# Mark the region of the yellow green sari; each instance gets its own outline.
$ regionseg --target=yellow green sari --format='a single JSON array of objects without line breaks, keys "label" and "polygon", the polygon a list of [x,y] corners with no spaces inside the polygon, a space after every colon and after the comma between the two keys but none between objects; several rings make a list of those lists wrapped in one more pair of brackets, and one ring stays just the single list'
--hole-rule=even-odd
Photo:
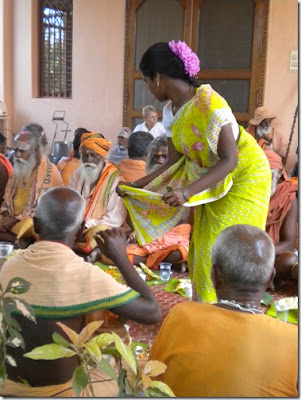
[{"label": "yellow green sari", "polygon": [[[246,132],[243,127],[239,127],[238,148],[238,165],[233,171],[217,184],[191,197],[184,207],[179,207],[176,216],[184,212],[186,207],[195,206],[193,234],[191,239],[188,258],[188,262],[191,278],[202,301],[211,302],[216,302],[216,295],[212,285],[210,274],[211,268],[211,248],[216,238],[226,227],[238,224],[250,224],[265,229],[270,197],[271,183],[271,175],[269,163],[264,153],[253,137]],[[198,179],[219,161],[217,150],[219,136],[222,126],[230,122],[229,117],[231,110],[226,101],[208,85],[203,85],[198,88],[195,96],[178,111],[174,118],[172,126],[172,141],[177,151],[184,155],[179,161],[145,187],[147,190],[164,194],[168,185],[173,189],[183,187]],[[155,223],[160,226],[160,236],[164,230],[168,231],[169,216]],[[132,215],[135,229],[141,227],[136,215]],[[126,200],[127,209],[131,208],[132,200],[130,196]],[[170,208],[173,220],[175,218],[174,208]]]}]

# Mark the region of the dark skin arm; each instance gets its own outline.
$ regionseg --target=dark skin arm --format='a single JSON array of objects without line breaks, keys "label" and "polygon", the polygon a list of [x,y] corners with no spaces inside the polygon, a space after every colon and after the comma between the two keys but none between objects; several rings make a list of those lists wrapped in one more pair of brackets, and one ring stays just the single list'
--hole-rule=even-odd
[{"label": "dark skin arm", "polygon": [[[219,162],[200,178],[190,184],[183,189],[188,199],[192,196],[212,186],[227,176],[230,172],[234,170],[238,162],[238,158],[236,142],[233,136],[231,125],[227,124],[222,127],[220,134],[217,150],[218,155],[220,159]],[[181,189],[177,189],[163,195],[162,199],[168,204],[175,207],[183,204],[186,202],[183,196]]]},{"label": "dark skin arm", "polygon": [[280,238],[279,243],[275,244],[276,256],[281,252],[286,251],[293,251],[295,246],[297,230],[298,205],[297,200],[295,197],[291,203],[291,206],[281,227],[280,232]]},{"label": "dark skin arm", "polygon": [[[149,184],[149,183],[164,172],[171,166],[177,162],[183,155],[176,150],[172,142],[171,138],[168,138],[168,161],[164,164],[158,169],[150,174],[134,182],[135,186],[135,187],[142,188]],[[118,186],[121,185],[126,185],[130,186],[132,185],[128,182],[120,182]],[[117,186],[116,190],[119,195],[123,197],[124,196],[121,192]]]},{"label": "dark skin arm", "polygon": [[107,257],[113,261],[120,271],[127,285],[139,293],[141,296],[127,304],[111,309],[112,312],[125,318],[130,319],[143,324],[154,324],[161,321],[162,315],[159,305],[153,293],[143,280],[140,277],[129,261],[126,251],[126,234],[123,229],[115,228],[114,229],[98,232],[99,237],[95,236],[96,241],[102,253]]}]

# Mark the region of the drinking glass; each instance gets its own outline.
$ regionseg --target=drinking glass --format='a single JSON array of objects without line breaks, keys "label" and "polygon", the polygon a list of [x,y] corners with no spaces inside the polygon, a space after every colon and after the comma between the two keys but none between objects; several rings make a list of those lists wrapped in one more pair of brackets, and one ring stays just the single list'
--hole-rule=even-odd
[{"label": "drinking glass", "polygon": [[13,251],[14,247],[12,243],[4,242],[0,242],[0,259],[3,260]]},{"label": "drinking glass", "polygon": [[286,305],[281,304],[277,301],[275,301],[276,314],[276,318],[282,320],[283,322],[287,322],[288,319],[289,309]]},{"label": "drinking glass", "polygon": [[170,277],[171,269],[172,264],[170,263],[165,262],[161,262],[160,265],[160,276],[162,281],[169,281]]}]

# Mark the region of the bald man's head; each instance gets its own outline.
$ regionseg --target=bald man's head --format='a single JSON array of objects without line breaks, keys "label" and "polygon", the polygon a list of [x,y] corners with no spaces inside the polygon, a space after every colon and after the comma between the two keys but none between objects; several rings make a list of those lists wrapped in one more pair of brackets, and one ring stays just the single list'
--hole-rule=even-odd
[{"label": "bald man's head", "polygon": [[76,234],[80,228],[83,220],[85,209],[85,202],[78,192],[72,189],[65,187],[56,187],[49,190],[40,197],[36,213],[36,219],[38,222],[38,232],[39,236],[43,236],[44,239],[51,238],[51,239],[65,237],[70,237],[70,238]]}]

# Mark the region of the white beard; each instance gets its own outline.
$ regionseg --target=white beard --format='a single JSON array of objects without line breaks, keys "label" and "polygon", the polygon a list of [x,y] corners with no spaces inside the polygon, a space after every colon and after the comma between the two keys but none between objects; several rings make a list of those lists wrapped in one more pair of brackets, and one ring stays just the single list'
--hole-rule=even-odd
[{"label": "white beard", "polygon": [[27,161],[21,158],[19,159],[15,158],[14,163],[14,168],[13,172],[14,176],[18,179],[22,178],[26,181],[30,176],[32,172],[35,168],[37,165],[37,161],[36,157],[34,153],[31,153]]},{"label": "white beard", "polygon": [[99,177],[103,169],[104,165],[104,161],[100,161],[98,165],[97,165],[93,163],[82,163],[82,165],[79,170],[79,174],[81,179],[86,183],[90,184],[96,181]]},{"label": "white beard", "polygon": [[160,168],[163,165],[161,164],[152,164],[148,166],[147,167],[147,173],[148,175]]},{"label": "white beard", "polygon": [[261,126],[257,126],[256,131],[257,135],[261,137],[261,138],[265,138],[265,136],[270,134],[271,132],[271,128],[270,126],[266,128],[262,128]]}]

